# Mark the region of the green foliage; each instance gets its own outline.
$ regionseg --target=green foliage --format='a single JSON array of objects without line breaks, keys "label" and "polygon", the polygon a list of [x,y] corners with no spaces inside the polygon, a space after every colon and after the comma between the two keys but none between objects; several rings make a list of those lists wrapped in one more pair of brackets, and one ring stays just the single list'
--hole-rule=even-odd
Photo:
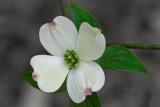
[{"label": "green foliage", "polygon": [[92,95],[87,97],[85,101],[79,104],[75,104],[77,103],[72,102],[72,106],[70,107],[101,107],[101,106],[97,93],[92,93]]},{"label": "green foliage", "polygon": [[[40,90],[37,84],[37,82],[32,79],[32,72],[23,72],[21,75],[22,79],[24,80],[33,87],[39,90]],[[65,80],[61,87],[55,92],[53,93],[60,93],[66,90],[66,80]]]},{"label": "green foliage", "polygon": [[109,70],[120,71],[129,71],[136,72],[147,73],[147,71],[143,64],[140,61],[136,55],[134,54],[126,48],[119,45],[110,45],[112,46],[108,46],[105,51],[102,57],[98,60],[97,59],[97,63],[101,65],[103,69]]},{"label": "green foliage", "polygon": [[86,22],[93,26],[94,27],[96,27],[102,30],[102,28],[98,21],[95,19],[97,18],[95,18],[87,11],[80,6],[74,3],[72,3],[71,8],[74,20],[76,26],[79,31],[79,29],[80,25],[84,22]]},{"label": "green foliage", "polygon": [[23,72],[21,75],[22,79],[24,80],[33,87],[37,89],[39,89],[37,83],[37,82],[32,79],[32,72]]}]

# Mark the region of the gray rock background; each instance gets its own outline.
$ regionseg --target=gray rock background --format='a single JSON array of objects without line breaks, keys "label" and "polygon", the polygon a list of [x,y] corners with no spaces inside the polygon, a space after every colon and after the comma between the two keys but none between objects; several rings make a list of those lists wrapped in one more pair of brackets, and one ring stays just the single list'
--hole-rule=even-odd
[{"label": "gray rock background", "polygon": [[[0,0],[0,74],[0,107],[69,107],[68,98],[66,93],[58,94],[54,95],[48,94],[43,93],[34,89],[26,84],[20,77],[20,73],[24,71],[28,71],[32,70],[32,69],[29,63],[32,56],[39,54],[48,54],[41,45],[39,41],[38,34],[40,25],[50,21],[56,16],[61,15],[60,8],[58,0]],[[77,0],[80,4],[90,11],[100,22],[107,32],[105,36],[107,41],[111,42],[122,43],[142,43],[149,44],[151,43],[156,44],[160,43],[160,0]],[[103,107],[160,107],[160,51],[140,50],[134,50],[148,68],[151,74],[146,75],[135,73],[106,72],[106,82],[104,87],[99,93],[101,97],[103,103]],[[66,0],[66,3],[70,1]]]}]

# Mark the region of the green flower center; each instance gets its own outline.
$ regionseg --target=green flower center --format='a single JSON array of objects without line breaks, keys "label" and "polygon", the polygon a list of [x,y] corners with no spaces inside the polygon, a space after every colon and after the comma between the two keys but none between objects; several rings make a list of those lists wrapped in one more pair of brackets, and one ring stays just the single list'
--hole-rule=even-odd
[{"label": "green flower center", "polygon": [[73,50],[66,50],[66,51],[64,55],[64,59],[66,63],[69,67],[69,69],[73,69],[77,67],[79,64],[79,57],[75,51]]}]

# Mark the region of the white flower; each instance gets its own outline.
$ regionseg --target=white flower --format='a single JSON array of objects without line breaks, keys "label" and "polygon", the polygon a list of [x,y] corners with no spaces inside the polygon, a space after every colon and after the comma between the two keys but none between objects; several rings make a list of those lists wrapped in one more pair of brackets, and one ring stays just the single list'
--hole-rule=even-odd
[{"label": "white flower", "polygon": [[33,57],[30,62],[34,70],[33,75],[33,79],[38,82],[37,83],[40,89],[45,92],[54,92],[60,88],[62,84],[65,80],[67,77],[67,90],[71,99],[76,103],[80,103],[85,100],[86,96],[90,95],[93,93],[91,92],[96,92],[100,90],[104,84],[105,80],[105,76],[103,71],[101,67],[96,63],[93,60],[100,58],[103,53],[105,49],[106,42],[104,36],[98,28],[95,28],[85,22],[81,24],[80,28],[78,32],[75,26],[72,22],[72,21],[67,18],[62,16],[57,16],[53,21],[53,22],[45,24],[41,26],[39,34],[40,40],[45,49],[52,55],[38,55]]}]

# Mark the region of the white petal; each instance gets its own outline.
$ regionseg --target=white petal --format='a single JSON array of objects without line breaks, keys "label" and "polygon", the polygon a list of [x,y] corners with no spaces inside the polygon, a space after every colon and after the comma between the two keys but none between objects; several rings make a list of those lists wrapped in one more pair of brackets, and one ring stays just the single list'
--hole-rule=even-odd
[{"label": "white petal", "polygon": [[81,84],[81,79],[80,78],[82,77],[78,76],[78,74],[79,72],[70,71],[67,78],[67,90],[69,95],[73,102],[74,101],[76,103],[80,103],[84,101],[86,97],[85,96],[83,93],[83,87],[80,85],[78,84]]},{"label": "white petal", "polygon": [[[90,81],[92,85],[92,91],[95,92],[99,91],[103,86],[105,82],[105,76],[104,72],[100,66],[96,63],[94,62],[90,62],[89,66],[87,67],[89,68],[90,65],[90,71],[91,71],[93,76],[92,81]],[[89,73],[88,71],[88,75],[91,75]]]},{"label": "white petal", "polygon": [[49,26],[52,25],[48,23],[43,25],[42,25],[40,29],[39,35],[40,41],[45,49],[51,54],[54,55],[58,56],[62,56],[64,52],[64,48],[59,45],[59,44],[51,33],[50,28]]},{"label": "white petal", "polygon": [[63,58],[55,56],[43,55],[36,55],[38,56],[34,56],[31,60],[31,62],[30,62],[34,70],[34,73],[32,74],[36,75],[36,80],[40,89],[45,92],[54,92],[59,89],[62,84],[64,81],[68,73],[68,68],[66,67],[64,61],[63,63]]},{"label": "white petal", "polygon": [[95,28],[89,25],[89,24],[85,22],[81,24],[79,33],[77,47],[77,51],[80,57],[80,59],[85,60],[95,60],[99,58],[103,53],[105,49],[106,42],[104,36],[98,28]]},{"label": "white petal", "polygon": [[72,21],[67,18],[62,16],[60,16],[56,17],[53,21],[53,22],[42,25],[42,28],[41,26],[39,34],[40,36],[40,40],[42,44],[47,51],[53,55],[63,55],[64,51],[67,49],[73,49],[75,48],[76,40],[77,42],[77,37],[78,33],[76,28],[74,24],[73,25]]},{"label": "white petal", "polygon": [[67,88],[69,95],[74,102],[79,103],[83,101],[84,101],[86,95],[85,92],[86,89],[90,89],[94,92],[96,92],[100,90],[104,84],[105,80],[105,76],[103,71],[99,65],[95,63],[90,61],[91,62],[81,62],[78,68],[73,71],[70,71],[68,75],[67,82]]}]

